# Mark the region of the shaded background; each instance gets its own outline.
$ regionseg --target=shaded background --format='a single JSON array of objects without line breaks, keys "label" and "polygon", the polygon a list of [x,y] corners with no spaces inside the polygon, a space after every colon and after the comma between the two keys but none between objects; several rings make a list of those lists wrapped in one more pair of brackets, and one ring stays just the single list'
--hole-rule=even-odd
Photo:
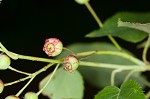
[{"label": "shaded background", "polygon": [[[74,0],[3,0],[0,6],[0,42],[8,49],[13,52],[20,54],[35,56],[44,57],[48,57],[42,50],[43,45],[46,38],[52,37],[56,37],[63,41],[64,46],[71,44],[75,42],[80,42],[103,41],[109,41],[107,37],[94,39],[84,38],[85,34],[95,29],[99,28],[97,24],[93,18],[84,5],[80,5],[74,2]],[[134,0],[119,0],[121,1],[113,0],[91,0],[90,4],[91,4],[96,12],[103,22],[114,14],[121,11],[140,12],[145,12],[150,11],[149,3],[143,0],[142,1]],[[47,64],[45,63],[35,62],[29,61],[19,60],[17,61],[12,61],[11,66],[15,67],[15,68],[29,72],[34,72]],[[20,78],[25,76],[20,75],[9,70],[4,71],[0,71],[0,78],[5,82],[9,82]],[[2,99],[8,95],[12,94],[16,94],[23,86],[26,82],[19,83],[9,87],[6,87],[3,93],[0,97]],[[39,75],[36,78],[24,92],[28,91],[33,91],[38,92],[38,82],[52,70],[52,68],[46,72]],[[94,94],[96,94],[98,90],[86,82],[85,81],[85,86],[87,86],[85,90],[85,99],[92,99]],[[137,44],[131,44],[116,38],[120,45],[130,50],[135,54],[137,54],[139,58],[141,54],[138,54],[141,50],[134,50]],[[39,99],[48,99],[40,95]],[[20,95],[23,96],[24,93]]]}]

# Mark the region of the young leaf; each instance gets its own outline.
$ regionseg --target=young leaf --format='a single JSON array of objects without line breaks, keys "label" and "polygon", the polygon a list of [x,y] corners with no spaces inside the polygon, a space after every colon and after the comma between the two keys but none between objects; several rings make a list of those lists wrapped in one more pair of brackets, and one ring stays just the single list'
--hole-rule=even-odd
[{"label": "young leaf", "polygon": [[125,27],[117,27],[117,22],[120,17],[121,19],[122,20],[132,22],[147,23],[149,23],[150,21],[150,13],[133,13],[126,12],[122,12],[115,14],[115,15],[108,19],[104,22],[104,26],[100,29],[95,30],[85,36],[88,37],[92,38],[95,37],[101,37],[110,35],[121,38],[121,39],[131,42],[136,43],[141,41],[147,37],[147,33],[138,30]]},{"label": "young leaf", "polygon": [[[46,88],[42,93],[43,94],[47,96],[52,99],[82,99],[83,97],[83,93],[84,89],[83,85],[83,81],[82,77],[78,71],[74,71],[74,73],[66,72],[68,71],[63,70],[63,68],[60,68],[56,73],[49,84]],[[41,89],[45,84],[51,75],[51,74],[49,75],[40,82],[39,88]]]},{"label": "young leaf", "polygon": [[141,88],[138,83],[132,80],[128,80],[130,81],[127,81],[122,84],[120,90],[118,87],[114,86],[108,86],[106,87],[96,95],[94,99],[146,99],[146,98]]}]

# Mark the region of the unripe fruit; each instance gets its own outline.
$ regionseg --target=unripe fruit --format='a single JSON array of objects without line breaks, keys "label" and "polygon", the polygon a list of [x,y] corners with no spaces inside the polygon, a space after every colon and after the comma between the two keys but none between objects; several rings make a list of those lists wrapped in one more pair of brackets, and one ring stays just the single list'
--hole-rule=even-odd
[{"label": "unripe fruit", "polygon": [[8,68],[9,67],[11,62],[9,57],[8,56],[4,54],[0,54],[0,70],[4,70]]},{"label": "unripe fruit", "polygon": [[4,88],[4,84],[2,80],[0,80],[0,93],[2,93]]},{"label": "unripe fruit", "polygon": [[32,92],[28,92],[26,93],[24,98],[27,99],[38,99],[38,95],[37,97],[36,93]]},{"label": "unripe fruit", "polygon": [[64,70],[71,72],[72,72],[78,68],[79,64],[79,62],[77,58],[73,55],[71,55],[67,56],[64,60],[63,64],[64,66]]},{"label": "unripe fruit", "polygon": [[91,0],[76,0],[74,1],[80,4],[84,4],[90,1]]},{"label": "unripe fruit", "polygon": [[9,96],[8,96],[4,99],[19,99],[21,98],[14,96],[16,95],[11,95]]},{"label": "unripe fruit", "polygon": [[63,45],[61,41],[59,39],[55,38],[48,38],[50,39],[46,39],[45,42],[43,49],[44,52],[49,56],[55,56],[59,55],[62,51],[63,49]]}]

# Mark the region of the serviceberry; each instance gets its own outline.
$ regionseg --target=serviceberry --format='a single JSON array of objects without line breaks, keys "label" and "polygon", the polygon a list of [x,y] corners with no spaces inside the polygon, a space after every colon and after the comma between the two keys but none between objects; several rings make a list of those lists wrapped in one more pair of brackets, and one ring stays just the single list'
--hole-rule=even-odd
[{"label": "serviceberry", "polygon": [[84,4],[90,1],[91,0],[76,0],[74,1],[80,4]]},{"label": "serviceberry", "polygon": [[28,92],[26,93],[24,98],[27,99],[38,99],[38,95],[37,97],[36,93],[32,92]]},{"label": "serviceberry", "polygon": [[9,57],[8,56],[4,54],[0,54],[0,70],[4,70],[8,68],[10,65],[11,61]]},{"label": "serviceberry", "polygon": [[79,64],[79,62],[77,58],[73,55],[70,55],[65,58],[63,63],[64,67],[63,66],[64,70],[71,72],[72,72],[78,68]]},{"label": "serviceberry", "polygon": [[4,84],[2,80],[0,80],[0,93],[2,93],[4,88]]},{"label": "serviceberry", "polygon": [[11,96],[8,96],[4,99],[20,99],[20,98],[14,95],[9,95]]},{"label": "serviceberry", "polygon": [[50,39],[46,39],[45,42],[43,49],[44,52],[49,56],[55,56],[59,55],[62,51],[63,49],[63,45],[61,41],[59,39],[55,38],[48,38]]}]

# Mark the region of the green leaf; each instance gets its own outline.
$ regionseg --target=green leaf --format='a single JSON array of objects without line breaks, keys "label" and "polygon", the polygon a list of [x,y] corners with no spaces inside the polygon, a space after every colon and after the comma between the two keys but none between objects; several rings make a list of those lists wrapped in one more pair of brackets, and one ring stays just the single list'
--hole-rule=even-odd
[{"label": "green leaf", "polygon": [[[82,99],[83,97],[84,88],[83,85],[83,81],[82,77],[78,71],[75,71],[75,73],[71,73],[66,71],[61,68],[56,72],[56,73],[49,84],[46,88],[46,89],[41,93],[47,96],[52,99]],[[48,76],[41,81],[39,87],[40,89],[44,86],[51,75],[50,73]]]},{"label": "green leaf", "polygon": [[[85,66],[79,66],[79,68],[78,69],[86,80],[87,81],[92,84],[92,85],[97,87],[100,88],[110,85],[110,78],[112,70],[113,69],[91,67]],[[120,51],[113,45],[109,43],[103,42],[96,42],[92,43],[76,43],[66,47],[76,53],[78,52],[91,51],[99,50],[112,51]],[[131,61],[121,57],[113,55],[94,55],[90,57],[89,57],[83,60],[86,61],[90,61],[102,63],[120,64],[125,65],[130,65],[135,64],[131,62]],[[115,79],[115,83],[116,85],[120,85],[123,81],[125,77],[129,72],[130,71],[122,71],[124,72],[117,73],[117,75]],[[135,73],[132,75],[132,79],[134,79],[138,81],[144,88],[143,79],[144,79],[141,75],[140,73]],[[62,58],[66,56],[67,55],[72,54],[69,52],[64,50],[57,58]],[[130,54],[132,54],[128,51],[124,51],[126,52]]]},{"label": "green leaf", "polygon": [[125,27],[117,27],[117,23],[119,18],[124,21],[134,22],[145,23],[149,23],[150,21],[150,12],[146,13],[137,13],[126,12],[122,12],[115,14],[115,15],[108,19],[104,22],[104,26],[100,29],[95,30],[85,36],[88,37],[92,38],[95,37],[101,37],[110,35],[121,38],[121,39],[131,42],[136,43],[141,41],[147,37],[147,33],[138,30]]},{"label": "green leaf", "polygon": [[94,99],[146,99],[146,98],[141,88],[138,83],[132,80],[128,80],[130,81],[127,81],[122,84],[120,90],[118,87],[114,86],[108,86],[106,87],[97,94]]},{"label": "green leaf", "polygon": [[134,23],[128,22],[124,22],[120,20],[118,20],[118,27],[127,27],[139,30],[143,31],[150,34],[150,23],[140,24],[142,23]]}]

